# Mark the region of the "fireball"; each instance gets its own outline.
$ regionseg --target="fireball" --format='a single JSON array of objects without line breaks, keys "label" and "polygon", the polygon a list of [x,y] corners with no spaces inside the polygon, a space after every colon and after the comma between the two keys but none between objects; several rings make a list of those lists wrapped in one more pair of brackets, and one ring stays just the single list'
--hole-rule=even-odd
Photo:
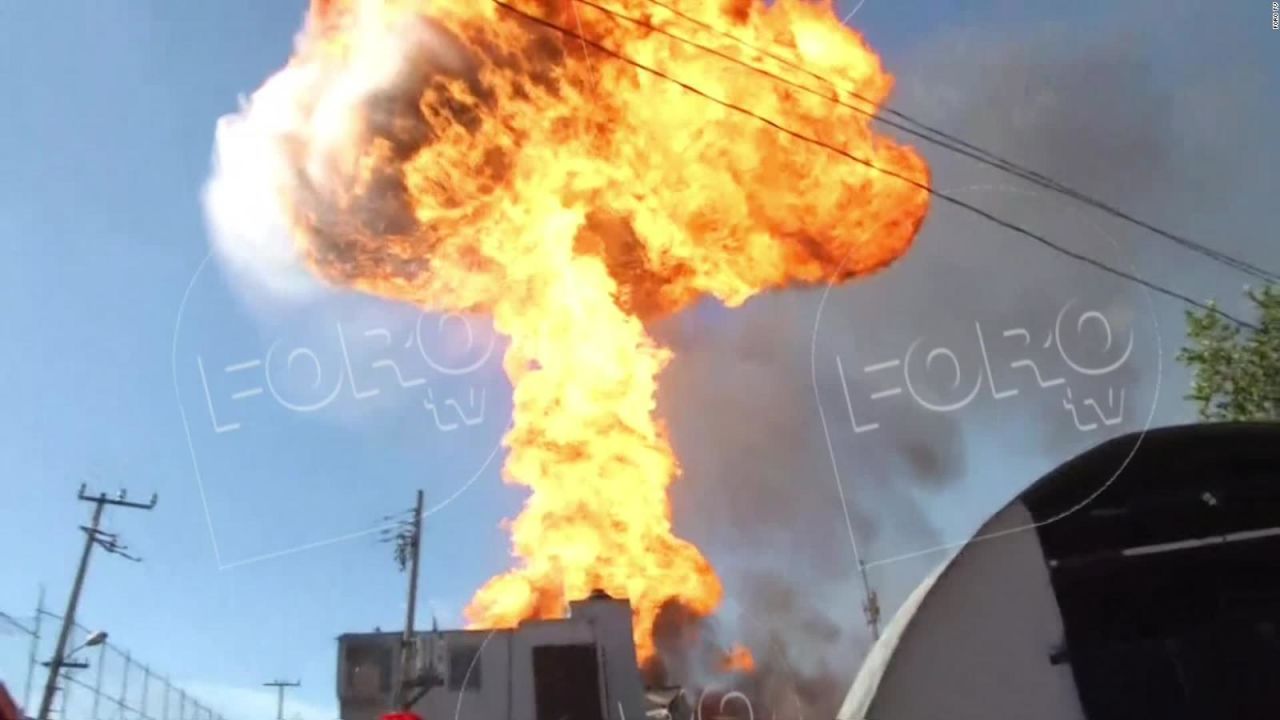
[{"label": "fireball", "polygon": [[[928,208],[927,191],[875,168],[927,184],[929,171],[918,153],[872,132],[868,118],[660,33],[657,27],[843,101],[881,104],[893,82],[863,38],[838,20],[829,2],[785,0],[664,0],[696,23],[649,0],[599,0],[610,9],[641,22],[631,23],[572,0],[315,0],[288,65],[257,90],[235,121],[262,141],[261,172],[269,178],[299,255],[314,273],[329,282],[433,310],[487,312],[510,342],[503,362],[514,392],[513,427],[505,438],[504,480],[529,490],[524,510],[509,524],[514,567],[479,588],[465,614],[475,627],[494,627],[563,614],[567,602],[598,588],[632,602],[638,656],[653,657],[653,620],[664,603],[678,602],[699,616],[714,613],[722,598],[721,582],[700,550],[673,532],[667,489],[681,471],[656,408],[657,382],[672,354],[651,337],[646,324],[708,296],[733,307],[768,289],[845,280],[883,268],[907,251]],[[872,168],[770,127],[762,118],[857,156]],[[732,666],[749,667],[749,655],[738,653]]]}]

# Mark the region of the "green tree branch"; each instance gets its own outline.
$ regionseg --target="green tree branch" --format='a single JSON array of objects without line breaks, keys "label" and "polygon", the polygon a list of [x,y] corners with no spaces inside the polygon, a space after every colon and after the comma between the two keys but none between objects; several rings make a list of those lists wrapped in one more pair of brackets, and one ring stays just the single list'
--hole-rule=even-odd
[{"label": "green tree branch", "polygon": [[1245,293],[1258,312],[1257,330],[1246,330],[1210,311],[1187,311],[1188,345],[1179,352],[1178,359],[1194,371],[1191,391],[1186,397],[1196,403],[1200,417],[1207,421],[1243,421],[1280,420],[1280,288],[1270,285],[1260,290],[1250,289]]}]

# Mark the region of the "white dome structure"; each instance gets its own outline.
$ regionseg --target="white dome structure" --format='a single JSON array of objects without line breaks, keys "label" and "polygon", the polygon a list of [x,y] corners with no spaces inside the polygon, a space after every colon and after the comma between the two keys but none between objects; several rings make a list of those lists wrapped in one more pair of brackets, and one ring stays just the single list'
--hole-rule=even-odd
[{"label": "white dome structure", "polygon": [[1262,719],[1280,717],[1280,423],[1177,426],[1110,440],[1055,469],[984,523],[971,542],[909,596],[873,647],[837,716],[842,720],[1144,720]]}]

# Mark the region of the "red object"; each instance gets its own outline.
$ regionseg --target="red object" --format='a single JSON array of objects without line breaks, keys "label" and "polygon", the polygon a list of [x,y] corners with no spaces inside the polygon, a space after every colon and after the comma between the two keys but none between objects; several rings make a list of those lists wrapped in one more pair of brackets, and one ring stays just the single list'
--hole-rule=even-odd
[{"label": "red object", "polygon": [[423,720],[420,716],[410,712],[396,712],[382,715],[382,720]]},{"label": "red object", "polygon": [[20,710],[12,697],[8,692],[3,682],[0,682],[0,720],[24,720],[24,715]]}]

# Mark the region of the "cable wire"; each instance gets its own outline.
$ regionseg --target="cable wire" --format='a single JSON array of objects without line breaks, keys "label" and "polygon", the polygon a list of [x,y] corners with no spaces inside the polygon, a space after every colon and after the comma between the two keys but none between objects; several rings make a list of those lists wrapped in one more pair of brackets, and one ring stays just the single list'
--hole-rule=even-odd
[{"label": "cable wire", "polygon": [[[810,76],[871,106],[869,110],[771,72],[741,59],[622,13],[589,0],[573,0],[612,16],[696,48],[800,90],[855,111],[883,124],[923,140],[1077,201],[1153,233],[1195,253],[1267,282],[1280,283],[1280,274],[1271,271],[1162,228],[1034,170],[1027,168],[947,132],[931,126],[891,107],[877,107],[876,102],[853,90],[839,87],[830,79],[767,49],[760,47],[658,0],[645,0],[675,15],[795,70]],[[916,127],[910,127],[885,118],[881,113],[890,115]]]},{"label": "cable wire", "polygon": [[1210,304],[1198,301],[1186,295],[1130,273],[1110,266],[1089,256],[1069,249],[1017,224],[999,217],[990,212],[900,173],[877,165],[837,147],[799,132],[741,106],[715,97],[698,88],[653,67],[643,64],[574,31],[515,7],[502,0],[491,0],[495,5],[530,22],[581,41],[587,46],[638,69],[674,84],[691,93],[729,109],[752,118],[798,140],[832,152],[883,174],[900,180],[948,203],[966,210],[1002,227],[1029,238],[1061,254],[1110,274],[1133,282],[1153,291],[1222,317],[1240,326],[1256,330],[1258,326],[1234,316]]}]

